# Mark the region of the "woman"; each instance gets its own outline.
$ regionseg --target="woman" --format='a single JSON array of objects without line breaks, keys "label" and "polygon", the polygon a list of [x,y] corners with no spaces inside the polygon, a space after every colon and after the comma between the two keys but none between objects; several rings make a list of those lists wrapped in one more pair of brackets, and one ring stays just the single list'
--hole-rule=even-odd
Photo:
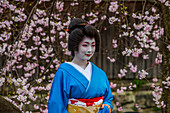
[{"label": "woman", "polygon": [[104,71],[99,68],[91,62],[87,61],[93,56],[94,53],[99,51],[99,38],[100,36],[95,27],[88,25],[86,21],[78,18],[74,18],[71,22],[68,29],[69,35],[68,45],[68,49],[71,51],[73,58],[74,59],[70,62],[62,63],[59,67],[53,80],[48,105],[48,112],[51,113],[111,113],[113,96],[110,87],[109,82],[106,75]]}]

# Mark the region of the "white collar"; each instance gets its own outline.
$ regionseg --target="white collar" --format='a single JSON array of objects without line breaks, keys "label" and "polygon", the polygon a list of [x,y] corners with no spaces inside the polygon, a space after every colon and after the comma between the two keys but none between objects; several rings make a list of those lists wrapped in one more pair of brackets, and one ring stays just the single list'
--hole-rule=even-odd
[{"label": "white collar", "polygon": [[91,79],[92,67],[91,69],[92,66],[90,62],[88,64],[85,69],[84,69],[78,65],[72,62],[65,62],[71,65],[75,68],[80,72],[90,81]]}]

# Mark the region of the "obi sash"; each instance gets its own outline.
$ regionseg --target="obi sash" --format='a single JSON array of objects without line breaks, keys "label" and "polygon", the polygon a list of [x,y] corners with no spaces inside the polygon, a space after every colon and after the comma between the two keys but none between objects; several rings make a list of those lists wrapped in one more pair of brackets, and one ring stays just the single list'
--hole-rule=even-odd
[{"label": "obi sash", "polygon": [[68,103],[67,110],[69,113],[98,113],[103,103],[104,98],[102,97],[96,97],[98,98],[84,99],[69,99]]}]

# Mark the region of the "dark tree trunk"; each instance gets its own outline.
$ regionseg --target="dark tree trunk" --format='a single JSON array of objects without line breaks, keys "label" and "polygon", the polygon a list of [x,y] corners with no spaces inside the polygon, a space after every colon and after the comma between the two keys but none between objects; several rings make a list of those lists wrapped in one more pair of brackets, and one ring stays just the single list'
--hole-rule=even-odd
[{"label": "dark tree trunk", "polygon": [[[170,9],[167,7],[163,5],[161,5],[162,9],[163,17],[164,26],[165,30],[165,36],[163,40],[163,65],[162,70],[163,76],[163,80],[164,82],[166,78],[170,76],[170,52],[167,48],[167,45],[170,45]],[[164,87],[163,98],[165,102],[166,106],[165,110],[161,111],[164,113],[170,113],[170,89],[165,89]]]},{"label": "dark tree trunk", "polygon": [[10,102],[9,102],[2,97],[0,95],[0,113],[21,113],[21,111],[17,108]]}]

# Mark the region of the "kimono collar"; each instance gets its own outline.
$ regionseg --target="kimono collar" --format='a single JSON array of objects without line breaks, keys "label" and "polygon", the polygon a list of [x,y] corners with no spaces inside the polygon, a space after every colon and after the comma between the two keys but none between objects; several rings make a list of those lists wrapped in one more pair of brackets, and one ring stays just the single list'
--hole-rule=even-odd
[{"label": "kimono collar", "polygon": [[[62,63],[59,67],[58,69],[62,69],[68,73],[81,83],[85,88],[88,86],[89,82],[88,80],[84,75],[71,65],[67,63]],[[93,70],[94,66],[93,65],[95,65],[91,62],[89,63],[93,64],[91,65],[92,67],[92,71],[91,75],[93,76]]]}]

